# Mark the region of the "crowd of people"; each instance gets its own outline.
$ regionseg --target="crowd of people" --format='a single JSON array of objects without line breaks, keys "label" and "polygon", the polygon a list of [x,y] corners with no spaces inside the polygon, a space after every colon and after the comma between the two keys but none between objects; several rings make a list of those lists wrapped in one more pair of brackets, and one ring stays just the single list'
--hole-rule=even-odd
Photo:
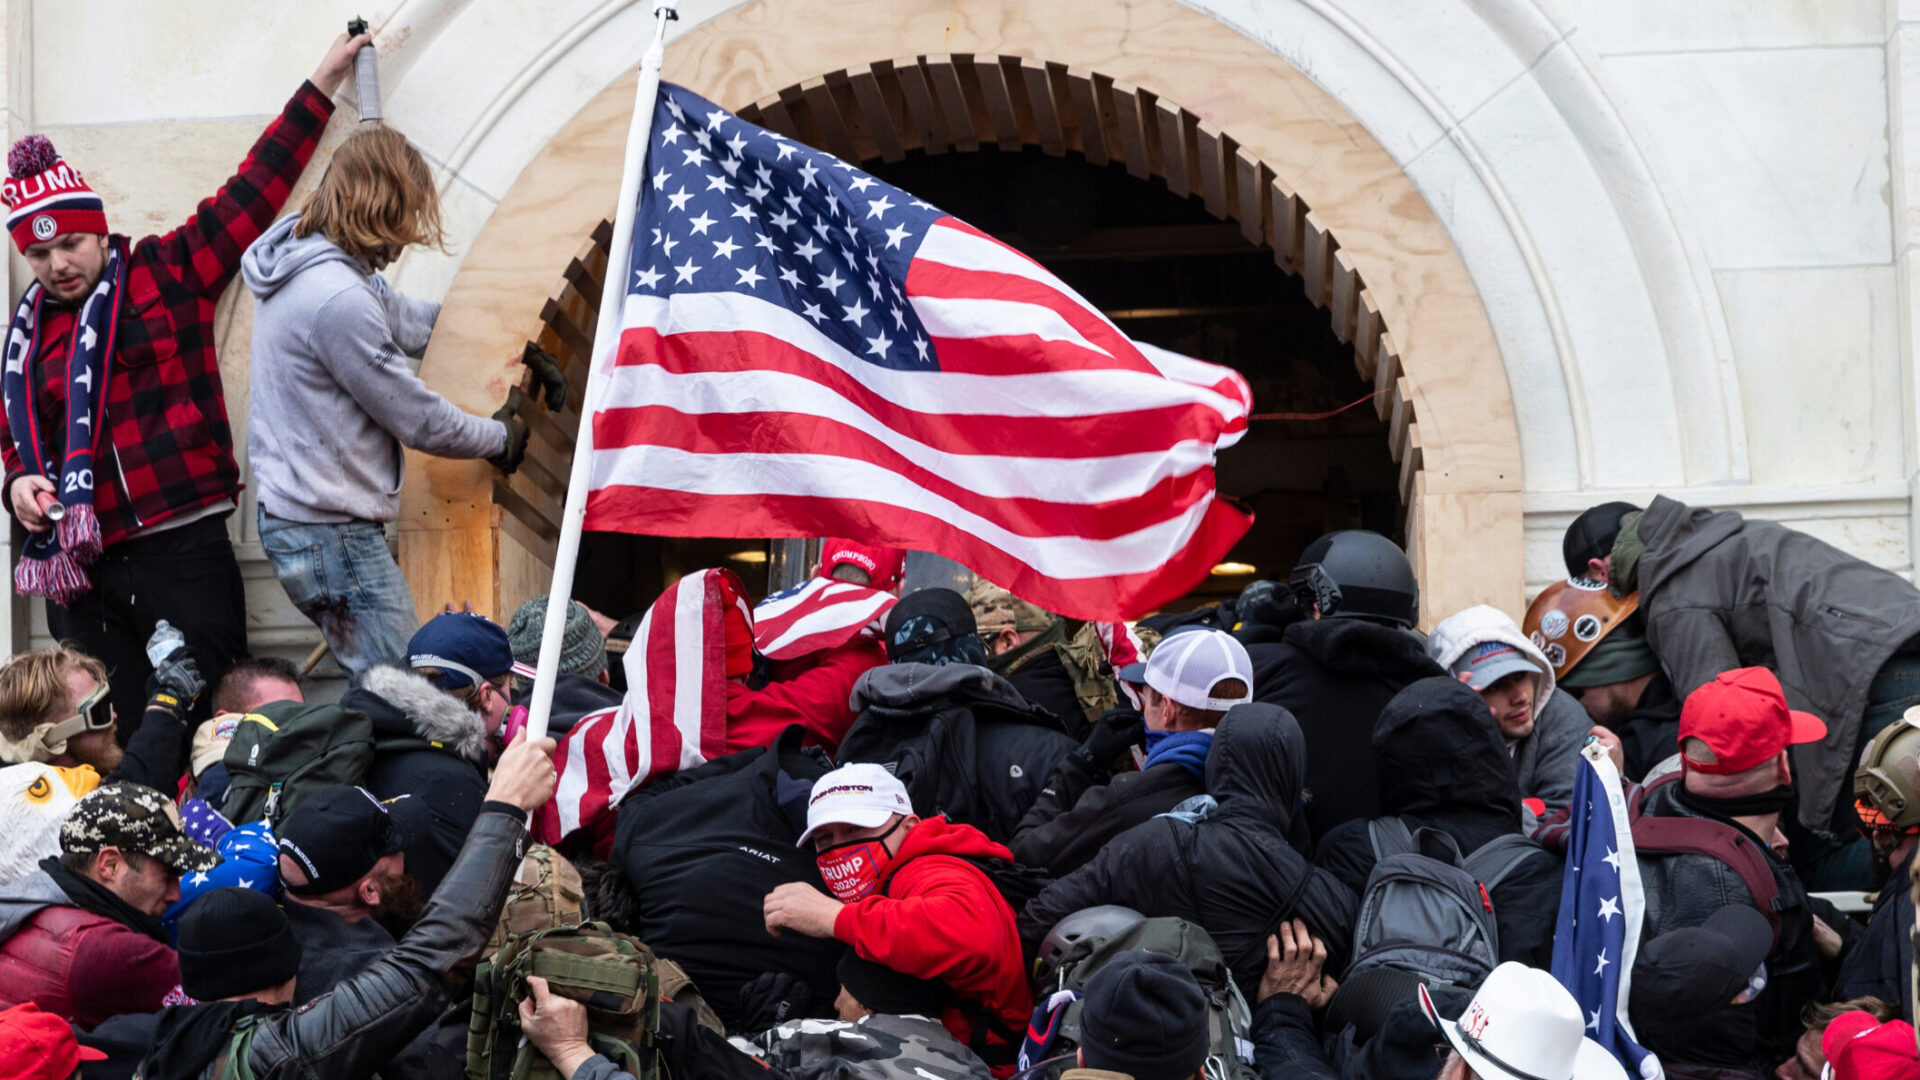
[{"label": "crowd of people", "polygon": [[[904,551],[828,537],[813,580],[756,604],[731,570],[697,571],[622,620],[569,604],[547,733],[526,730],[548,599],[531,600],[504,625],[453,607],[423,624],[387,544],[406,449],[517,466],[532,405],[564,409],[567,385],[552,357],[527,349],[531,387],[485,418],[428,391],[406,363],[427,345],[438,309],[395,292],[377,272],[409,246],[442,242],[434,182],[421,154],[385,125],[364,125],[340,143],[304,206],[282,217],[363,37],[341,37],[223,187],[174,232],[135,241],[109,232],[102,201],[40,135],[8,154],[7,228],[37,278],[13,314],[4,380],[5,507],[28,533],[15,587],[43,598],[58,646],[13,656],[0,673],[0,1080],[420,1077],[1036,1077],[1600,1080],[1636,1061],[1565,976],[1582,778],[1618,776],[1633,849],[1605,852],[1626,887],[1593,917],[1634,927],[1614,963],[1621,1030],[1672,1078],[1920,1078],[1914,1027],[1916,912],[1909,884],[1920,828],[1920,589],[1795,530],[1662,498],[1592,507],[1566,530],[1565,571],[1518,622],[1494,607],[1425,612],[1407,555],[1377,533],[1335,530],[1231,601],[1120,626],[1061,617],[994,585],[903,590]],[[240,488],[212,333],[214,302],[237,274],[256,297],[249,444],[261,542],[286,593],[321,631],[352,685],[338,702],[308,702],[294,666],[248,655],[243,593],[227,530]],[[1869,893],[1864,915],[1822,897]]]}]

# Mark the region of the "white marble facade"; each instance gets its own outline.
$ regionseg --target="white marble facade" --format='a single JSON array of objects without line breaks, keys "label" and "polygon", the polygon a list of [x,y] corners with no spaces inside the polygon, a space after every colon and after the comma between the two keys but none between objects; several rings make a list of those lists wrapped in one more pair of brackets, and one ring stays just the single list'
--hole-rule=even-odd
[{"label": "white marble facade", "polygon": [[[1395,157],[1448,229],[1491,318],[1520,422],[1530,590],[1559,574],[1558,533],[1574,512],[1605,497],[1643,498],[1654,492],[1792,521],[1886,567],[1910,573],[1920,425],[1913,262],[1920,235],[1920,0],[1185,0],[1303,71],[1356,116]],[[406,292],[441,296],[507,186],[578,109],[637,60],[650,4],[631,0],[390,0],[378,11],[340,0],[241,5],[210,0],[0,0],[7,34],[4,90],[9,136],[43,130],[107,197],[116,227],[130,232],[171,226],[220,181],[348,17],[363,12],[380,30],[387,116],[441,168],[451,251],[408,255],[393,275]],[[235,516],[262,643],[293,655],[318,638],[287,607],[250,538]],[[230,297],[224,363],[236,425],[245,428],[246,299]],[[685,0],[676,33],[743,4]],[[27,279],[17,257],[8,271],[14,297]],[[24,606],[14,605],[13,640],[25,637]]]}]

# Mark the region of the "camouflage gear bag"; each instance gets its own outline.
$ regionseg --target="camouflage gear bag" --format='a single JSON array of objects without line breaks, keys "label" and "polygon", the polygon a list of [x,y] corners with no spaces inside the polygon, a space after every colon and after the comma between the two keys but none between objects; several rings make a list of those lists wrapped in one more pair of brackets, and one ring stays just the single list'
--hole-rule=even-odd
[{"label": "camouflage gear bag", "polygon": [[476,968],[466,1059],[467,1080],[559,1080],[558,1070],[522,1036],[518,1007],[529,994],[527,977],[539,976],[548,981],[550,992],[581,1002],[587,1007],[590,1046],[635,1080],[660,1080],[663,1076],[656,1045],[660,1003],[657,963],[650,949],[635,938],[612,931],[605,923],[587,923],[572,927],[556,927],[514,935],[491,957]]},{"label": "camouflage gear bag", "polygon": [[489,955],[498,952],[511,937],[545,929],[576,926],[583,921],[583,888],[580,876],[570,861],[547,845],[531,844],[513,878],[500,918],[485,949]]}]

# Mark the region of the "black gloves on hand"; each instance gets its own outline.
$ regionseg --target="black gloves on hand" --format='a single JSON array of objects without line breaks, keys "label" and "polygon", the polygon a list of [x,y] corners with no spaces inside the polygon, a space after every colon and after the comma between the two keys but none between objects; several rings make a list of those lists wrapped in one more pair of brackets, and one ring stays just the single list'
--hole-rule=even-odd
[{"label": "black gloves on hand", "polygon": [[547,411],[556,413],[565,410],[568,389],[565,376],[556,358],[531,341],[524,348],[521,361],[532,373],[531,399],[538,400],[544,395]]},{"label": "black gloves on hand", "polygon": [[767,971],[742,986],[739,992],[739,1002],[744,1024],[741,1031],[758,1032],[770,1029],[788,1020],[805,1015],[812,995],[808,984],[788,973]]},{"label": "black gloves on hand", "polygon": [[506,428],[506,438],[504,447],[499,453],[486,459],[488,463],[504,472],[511,473],[519,466],[525,456],[529,435],[529,427],[516,415],[527,399],[519,388],[515,387],[510,392],[506,403],[493,414],[493,418],[502,422]]},{"label": "black gloves on hand", "polygon": [[1144,718],[1139,712],[1129,709],[1114,709],[1104,713],[1084,742],[1083,749],[1094,763],[1105,767],[1137,744],[1143,744],[1146,730]]},{"label": "black gloves on hand", "polygon": [[205,688],[205,681],[192,657],[186,649],[180,647],[154,671],[147,684],[146,691],[149,702],[176,707],[183,714],[191,709],[195,701]]}]

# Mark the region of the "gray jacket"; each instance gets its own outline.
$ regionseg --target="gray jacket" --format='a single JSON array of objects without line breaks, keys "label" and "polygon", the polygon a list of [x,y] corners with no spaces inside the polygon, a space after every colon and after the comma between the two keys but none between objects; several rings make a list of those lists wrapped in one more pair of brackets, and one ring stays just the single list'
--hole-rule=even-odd
[{"label": "gray jacket", "polygon": [[1744,666],[1767,666],[1777,673],[1791,707],[1812,712],[1828,723],[1829,738],[1794,749],[1793,764],[1802,824],[1824,834],[1849,776],[1871,679],[1900,647],[1920,635],[1920,591],[1905,579],[1872,566],[1806,534],[1772,522],[1744,520],[1739,513],[1691,507],[1657,496],[1639,520],[1637,532],[1644,548],[1634,575],[1649,642],[1682,698],[1723,671]]},{"label": "gray jacket", "polygon": [[413,928],[383,958],[323,996],[295,1010],[278,1013],[259,1025],[250,1045],[247,1064],[252,1076],[262,1080],[300,1077],[315,1080],[341,1080],[370,1076],[446,1009],[454,968],[480,955],[495,925],[511,878],[524,856],[527,833],[525,815],[494,804],[477,818],[457,861]]},{"label": "gray jacket", "polygon": [[425,386],[406,361],[424,352],[440,305],[403,297],[321,234],[295,238],[298,213],[281,219],[249,247],[242,259],[242,275],[256,298],[253,330],[248,451],[261,506],[275,517],[306,523],[395,520],[403,474],[402,445],[440,457],[483,458],[502,452],[507,431],[500,421],[468,414]]}]

